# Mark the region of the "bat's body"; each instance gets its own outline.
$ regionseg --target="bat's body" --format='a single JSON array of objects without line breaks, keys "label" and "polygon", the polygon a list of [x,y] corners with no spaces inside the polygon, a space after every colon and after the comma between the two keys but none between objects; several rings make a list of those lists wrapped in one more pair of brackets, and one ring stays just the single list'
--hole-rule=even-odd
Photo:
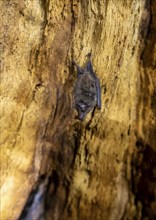
[{"label": "bat's body", "polygon": [[101,109],[101,95],[100,84],[99,80],[95,74],[93,70],[92,64],[90,58],[91,54],[89,53],[88,55],[89,59],[88,61],[85,69],[83,69],[74,62],[77,68],[77,77],[78,77],[74,90],[74,92],[75,106],[78,113],[78,116],[80,120],[83,120],[87,113],[90,112],[97,104],[98,109]]}]

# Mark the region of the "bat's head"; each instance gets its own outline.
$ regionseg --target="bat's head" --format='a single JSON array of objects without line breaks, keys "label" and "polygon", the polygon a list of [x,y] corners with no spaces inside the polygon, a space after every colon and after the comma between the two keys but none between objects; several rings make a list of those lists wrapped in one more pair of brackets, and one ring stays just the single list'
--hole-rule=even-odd
[{"label": "bat's head", "polygon": [[87,114],[92,108],[85,103],[81,102],[78,102],[76,105],[77,113],[78,111],[78,116],[79,120],[83,120]]}]

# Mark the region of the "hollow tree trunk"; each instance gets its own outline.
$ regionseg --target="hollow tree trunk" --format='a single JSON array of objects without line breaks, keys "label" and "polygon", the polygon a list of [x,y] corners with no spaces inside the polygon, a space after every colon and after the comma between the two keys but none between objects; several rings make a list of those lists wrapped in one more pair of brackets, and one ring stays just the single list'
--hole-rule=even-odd
[{"label": "hollow tree trunk", "polygon": [[[21,214],[24,209],[30,193],[35,189],[42,178],[44,182],[44,201],[43,212],[46,220],[88,220],[153,219],[156,215],[156,113],[156,82],[155,78],[156,70],[156,0],[131,1],[127,0],[89,0],[85,1],[73,0],[29,0],[1,1],[2,24],[1,93],[1,219],[6,220],[22,219]],[[74,108],[72,91],[76,78],[76,73],[72,64],[73,58],[83,66],[86,60],[86,54],[91,51],[93,55],[93,65],[101,84],[102,102],[102,107],[100,111],[96,109],[88,115],[83,122],[77,120]]]}]

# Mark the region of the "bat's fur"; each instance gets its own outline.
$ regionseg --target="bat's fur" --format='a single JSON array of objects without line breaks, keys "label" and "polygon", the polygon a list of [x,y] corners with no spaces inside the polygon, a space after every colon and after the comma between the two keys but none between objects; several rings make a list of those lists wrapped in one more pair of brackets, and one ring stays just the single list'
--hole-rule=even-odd
[{"label": "bat's fur", "polygon": [[85,69],[83,69],[76,64],[75,61],[73,62],[76,66],[77,68],[77,72],[78,78],[74,88],[74,92],[75,106],[78,113],[78,118],[81,120],[83,120],[88,112],[89,112],[97,105],[99,110],[101,107],[101,98],[100,83],[98,79],[93,70],[93,68],[90,59],[91,54],[89,53],[88,55],[89,59],[88,61]]}]

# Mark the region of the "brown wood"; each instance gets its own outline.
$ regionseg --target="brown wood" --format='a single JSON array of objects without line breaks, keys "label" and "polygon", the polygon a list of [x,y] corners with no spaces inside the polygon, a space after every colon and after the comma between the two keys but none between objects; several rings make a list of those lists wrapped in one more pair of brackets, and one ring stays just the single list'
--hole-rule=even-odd
[{"label": "brown wood", "polygon": [[[156,215],[156,78],[156,1],[102,0],[93,1],[63,0],[42,0],[20,1],[16,0],[8,1],[1,1],[1,37],[2,41],[1,48],[1,137],[1,202],[1,220],[17,220],[21,214],[31,191],[36,189],[41,178],[46,180],[39,188],[45,193],[45,220],[112,220],[153,219]],[[72,64],[73,59],[78,60],[80,64],[85,64],[86,56],[92,49],[93,56],[92,61],[101,84],[102,106],[100,111],[96,109],[87,115],[83,122],[77,120],[73,100],[73,90],[76,79],[76,72]]]}]

